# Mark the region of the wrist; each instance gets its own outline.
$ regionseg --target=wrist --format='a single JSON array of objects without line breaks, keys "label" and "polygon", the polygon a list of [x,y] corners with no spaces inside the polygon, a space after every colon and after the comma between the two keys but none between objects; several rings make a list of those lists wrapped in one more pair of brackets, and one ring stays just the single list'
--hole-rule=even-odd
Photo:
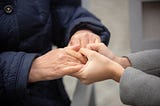
[{"label": "wrist", "polygon": [[86,29],[82,29],[75,32],[76,33],[82,33],[87,32],[91,32],[94,33],[90,30]]},{"label": "wrist", "polygon": [[121,65],[124,69],[130,66],[131,66],[131,64],[128,58],[126,57],[115,57],[114,61]]},{"label": "wrist", "polygon": [[37,58],[33,61],[29,74],[28,82],[30,83],[40,81],[40,69],[37,67],[40,66],[39,62],[40,64],[39,59],[40,58]]},{"label": "wrist", "polygon": [[122,75],[123,75],[124,71],[124,68],[119,64],[117,62],[115,66],[114,64],[113,71],[113,75],[112,79],[117,82],[119,82]]},{"label": "wrist", "polygon": [[35,59],[32,64],[29,74],[28,82],[30,83],[35,82],[34,77],[34,73],[36,69],[35,66],[36,62],[34,61],[37,59]]},{"label": "wrist", "polygon": [[121,61],[120,63],[123,68],[127,68],[127,67],[131,66],[131,63],[127,57],[123,57],[122,56]]}]

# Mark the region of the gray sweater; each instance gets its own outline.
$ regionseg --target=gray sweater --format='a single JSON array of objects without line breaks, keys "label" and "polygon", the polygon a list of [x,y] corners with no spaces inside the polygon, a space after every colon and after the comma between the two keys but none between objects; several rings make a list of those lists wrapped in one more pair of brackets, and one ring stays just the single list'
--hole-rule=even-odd
[{"label": "gray sweater", "polygon": [[127,57],[128,57],[132,64],[132,67],[129,67],[125,69],[125,71],[120,80],[120,93],[121,101],[125,104],[137,106],[160,106],[160,49],[155,49],[157,50],[151,50],[134,53],[126,56]]}]

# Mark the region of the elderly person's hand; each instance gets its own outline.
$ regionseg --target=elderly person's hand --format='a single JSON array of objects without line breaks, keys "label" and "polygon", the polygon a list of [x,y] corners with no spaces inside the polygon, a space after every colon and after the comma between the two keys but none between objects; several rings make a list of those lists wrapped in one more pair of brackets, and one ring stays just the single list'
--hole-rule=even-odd
[{"label": "elderly person's hand", "polygon": [[[59,49],[52,50],[49,52],[39,57],[34,60],[29,74],[29,82],[34,82],[47,80],[51,80],[60,78],[64,76],[65,75],[71,74],[76,72],[80,70],[82,67],[83,66],[82,63],[86,62],[80,53],[76,52],[77,51],[78,51],[80,47],[78,46],[70,46],[72,47],[68,47]],[[68,55],[68,53],[72,54],[72,56]]]},{"label": "elderly person's hand", "polygon": [[101,41],[99,36],[88,30],[80,30],[78,31],[72,36],[70,41],[68,45],[70,46],[78,44],[82,47],[86,47],[87,44],[94,43],[100,43]]}]

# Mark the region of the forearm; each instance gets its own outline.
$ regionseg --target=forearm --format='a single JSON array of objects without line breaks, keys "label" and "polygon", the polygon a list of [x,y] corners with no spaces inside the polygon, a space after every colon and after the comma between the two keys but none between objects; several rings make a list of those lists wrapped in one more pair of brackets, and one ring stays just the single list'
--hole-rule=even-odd
[{"label": "forearm", "polygon": [[73,17],[74,17],[74,18],[69,25],[68,29],[67,30],[69,31],[67,31],[69,35],[72,35],[79,30],[81,30],[86,29],[91,31],[96,34],[100,36],[102,42],[106,44],[107,45],[108,45],[110,37],[110,33],[106,27],[102,24],[100,20],[91,13],[85,9],[81,7],[78,7],[76,11],[76,12]]},{"label": "forearm", "polygon": [[140,106],[138,105],[145,106],[158,106],[160,103],[159,98],[160,100],[160,94],[159,90],[160,86],[160,78],[155,76],[151,75],[145,73],[140,70],[130,67],[128,67],[124,72],[124,73],[121,78],[120,83],[120,96],[123,103],[130,105],[135,105]]},{"label": "forearm", "polygon": [[133,65],[131,63],[129,59],[130,58],[124,57],[118,57],[118,56],[113,59],[113,60],[121,65],[124,69]]},{"label": "forearm", "polygon": [[121,77],[123,74],[126,68],[131,66],[131,64],[128,58],[126,57],[119,57],[115,55],[112,55],[112,60],[114,61],[112,65],[114,65],[112,67],[113,71],[111,72],[115,73],[113,75],[113,80],[117,81],[118,83],[120,81]]},{"label": "forearm", "polygon": [[72,6],[73,5],[67,6],[69,5],[61,6],[61,5],[55,10],[57,14],[56,16],[59,20],[60,24],[60,26],[62,26],[64,30],[65,39],[64,37],[65,45],[68,45],[68,43],[70,40],[71,36],[75,33],[80,30],[86,29],[91,31],[96,34],[100,36],[102,41],[103,42],[107,45],[109,41],[110,35],[110,34],[107,28],[101,23],[99,19],[95,17],[95,16],[85,9],[80,6],[82,5]]},{"label": "forearm", "polygon": [[[27,88],[28,79],[28,75],[33,59],[38,55],[36,54],[32,54],[21,52],[4,52],[0,54],[0,69],[2,80],[0,82],[3,88],[0,88],[0,89],[4,89],[5,92],[1,92],[6,94],[3,95],[10,97],[8,98],[15,98],[17,96],[23,96],[24,93],[25,95],[25,91]],[[13,96],[15,97],[12,97]]]},{"label": "forearm", "polygon": [[132,64],[132,67],[139,69],[144,72],[155,75],[160,76],[160,70],[159,72],[160,64],[160,60],[159,62],[160,58],[160,49],[155,49],[151,50],[148,50],[135,53],[133,53],[125,56],[128,57]]},{"label": "forearm", "polygon": [[113,67],[113,75],[112,79],[116,81],[117,82],[119,82],[121,78],[121,76],[122,76],[124,72],[124,68],[119,65],[120,64],[115,63],[115,65]]}]

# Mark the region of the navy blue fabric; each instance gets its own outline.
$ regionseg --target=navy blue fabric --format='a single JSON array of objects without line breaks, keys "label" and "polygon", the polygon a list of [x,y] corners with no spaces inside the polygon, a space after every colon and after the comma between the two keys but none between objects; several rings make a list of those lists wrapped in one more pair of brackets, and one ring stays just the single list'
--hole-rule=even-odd
[{"label": "navy blue fabric", "polygon": [[[61,79],[54,80],[50,81],[46,81],[28,84],[28,74],[33,61],[35,58],[51,50],[52,45],[55,45],[59,47],[65,47],[69,41],[71,36],[77,31],[83,29],[88,29],[92,31],[100,36],[102,41],[107,45],[109,41],[110,34],[106,27],[102,25],[99,19],[98,19],[92,14],[83,8],[81,6],[81,0],[1,0],[0,3],[0,106],[36,106],[70,106],[70,101],[66,93]],[[11,13],[7,13],[4,9],[5,5],[10,5],[14,8]]]}]

